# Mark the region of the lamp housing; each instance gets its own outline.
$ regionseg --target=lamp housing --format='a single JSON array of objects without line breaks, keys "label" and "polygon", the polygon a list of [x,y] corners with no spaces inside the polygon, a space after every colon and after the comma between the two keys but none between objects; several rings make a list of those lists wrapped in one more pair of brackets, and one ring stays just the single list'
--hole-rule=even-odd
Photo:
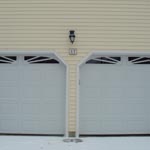
[{"label": "lamp housing", "polygon": [[75,40],[76,35],[75,37],[75,31],[74,30],[70,30],[69,33],[69,38],[71,43],[73,44]]}]

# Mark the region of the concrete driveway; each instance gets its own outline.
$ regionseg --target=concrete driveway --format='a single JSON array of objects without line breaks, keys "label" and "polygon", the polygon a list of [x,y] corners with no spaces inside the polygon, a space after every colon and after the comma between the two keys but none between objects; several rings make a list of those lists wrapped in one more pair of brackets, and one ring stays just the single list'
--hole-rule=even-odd
[{"label": "concrete driveway", "polygon": [[90,137],[82,138],[83,142],[77,143],[73,142],[69,142],[67,143],[63,142],[64,137],[59,137],[41,136],[0,136],[0,150],[150,150],[150,137]]}]

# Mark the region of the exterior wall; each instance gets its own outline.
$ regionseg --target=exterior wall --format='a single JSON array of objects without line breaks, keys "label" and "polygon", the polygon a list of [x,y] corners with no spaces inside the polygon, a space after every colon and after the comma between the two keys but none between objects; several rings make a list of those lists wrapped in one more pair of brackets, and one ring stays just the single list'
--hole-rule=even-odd
[{"label": "exterior wall", "polygon": [[[69,131],[71,132],[75,131],[76,123],[76,74],[76,66],[82,58],[92,51],[109,50],[150,50],[150,1],[148,0],[103,0],[78,0],[74,1],[68,0],[0,0],[0,50],[48,50],[57,52],[69,65]],[[68,33],[71,28],[76,31],[76,41],[73,45],[69,42]],[[68,56],[68,49],[72,47],[78,49],[78,56]]]}]

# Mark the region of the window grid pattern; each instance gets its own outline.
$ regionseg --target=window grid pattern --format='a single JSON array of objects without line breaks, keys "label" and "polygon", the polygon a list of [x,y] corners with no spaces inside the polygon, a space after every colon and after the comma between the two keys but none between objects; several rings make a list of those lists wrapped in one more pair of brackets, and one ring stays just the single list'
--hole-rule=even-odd
[{"label": "window grid pattern", "polygon": [[0,64],[12,64],[16,62],[17,61],[17,57],[15,56],[0,56]]},{"label": "window grid pattern", "polygon": [[132,64],[150,64],[150,57],[128,57],[128,61]]},{"label": "window grid pattern", "polygon": [[30,64],[57,64],[60,62],[55,59],[50,57],[44,56],[25,56],[24,59],[24,61]]},{"label": "window grid pattern", "polygon": [[108,56],[104,57],[99,57],[93,58],[87,61],[86,60],[86,64],[117,64],[121,62],[121,57],[111,57]]}]

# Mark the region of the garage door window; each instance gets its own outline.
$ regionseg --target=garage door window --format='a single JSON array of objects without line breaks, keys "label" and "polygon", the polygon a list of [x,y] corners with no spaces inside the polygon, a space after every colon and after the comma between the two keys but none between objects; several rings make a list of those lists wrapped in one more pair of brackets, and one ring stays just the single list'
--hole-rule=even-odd
[{"label": "garage door window", "polygon": [[116,64],[120,62],[121,61],[121,57],[96,57],[98,58],[94,58],[87,61],[86,64]]},{"label": "garage door window", "polygon": [[128,61],[132,64],[150,64],[150,57],[128,57]]},{"label": "garage door window", "polygon": [[59,62],[57,60],[50,57],[42,56],[26,56],[25,55],[24,60],[30,64],[58,64]]},{"label": "garage door window", "polygon": [[0,56],[0,64],[14,64],[12,63],[16,62],[17,58],[16,56]]}]

